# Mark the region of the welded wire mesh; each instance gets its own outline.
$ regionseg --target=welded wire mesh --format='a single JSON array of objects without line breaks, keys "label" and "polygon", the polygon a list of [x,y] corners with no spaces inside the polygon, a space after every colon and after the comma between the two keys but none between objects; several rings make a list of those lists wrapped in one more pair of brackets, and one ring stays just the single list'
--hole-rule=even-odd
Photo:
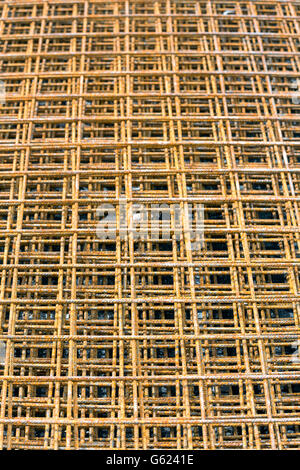
[{"label": "welded wire mesh", "polygon": [[[300,132],[299,127],[300,91],[299,26],[300,5],[299,1],[94,0],[38,1],[0,1],[0,76],[0,249],[1,271],[0,304],[0,362],[1,386],[0,447],[11,449],[119,449],[241,449],[300,448],[299,253]],[[153,202],[170,208],[170,233],[167,239],[148,234],[135,239],[133,229],[135,203],[142,203],[148,215]],[[115,215],[115,236],[103,240],[97,233],[99,210],[105,203]],[[203,245],[194,244],[187,218],[197,205],[203,206],[204,222]],[[120,200],[124,207],[128,231],[121,237]],[[181,209],[179,237],[175,235],[175,203]]]}]

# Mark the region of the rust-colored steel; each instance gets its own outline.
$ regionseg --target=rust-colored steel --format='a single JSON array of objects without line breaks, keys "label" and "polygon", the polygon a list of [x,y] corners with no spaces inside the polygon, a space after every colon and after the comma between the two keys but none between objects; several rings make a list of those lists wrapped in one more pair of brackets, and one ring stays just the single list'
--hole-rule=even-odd
[{"label": "rust-colored steel", "polygon": [[[0,397],[0,448],[12,449],[300,449],[300,301],[299,282],[300,111],[299,1],[95,0],[38,1],[9,0],[0,2],[0,188]],[[135,239],[133,229],[133,206],[141,202],[148,212],[154,202],[171,208],[171,228],[168,240],[150,235]],[[116,214],[116,238],[101,239],[97,234],[97,209],[106,203]],[[187,224],[188,213],[200,204],[204,209],[204,245],[196,248]],[[129,231],[120,237],[120,200],[124,206]],[[179,238],[175,234],[174,204],[180,206],[182,227]]]}]

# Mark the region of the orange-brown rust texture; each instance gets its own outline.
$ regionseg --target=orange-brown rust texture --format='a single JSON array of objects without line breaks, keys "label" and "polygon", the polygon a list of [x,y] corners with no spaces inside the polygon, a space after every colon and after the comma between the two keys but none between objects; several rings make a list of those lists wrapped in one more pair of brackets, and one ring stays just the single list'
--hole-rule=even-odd
[{"label": "orange-brown rust texture", "polygon": [[[300,449],[300,352],[298,348],[300,312],[299,271],[300,113],[299,1],[95,0],[38,1],[0,0],[0,440],[2,449]],[[170,208],[170,236],[134,235],[134,206],[140,203],[148,215],[154,202]],[[99,237],[97,209],[109,203],[108,211],[115,212],[115,235],[106,239]],[[193,239],[196,205],[204,207],[203,242],[200,247]],[[124,207],[128,231],[121,237],[120,200]],[[181,209],[179,237],[175,232],[174,205]]]}]

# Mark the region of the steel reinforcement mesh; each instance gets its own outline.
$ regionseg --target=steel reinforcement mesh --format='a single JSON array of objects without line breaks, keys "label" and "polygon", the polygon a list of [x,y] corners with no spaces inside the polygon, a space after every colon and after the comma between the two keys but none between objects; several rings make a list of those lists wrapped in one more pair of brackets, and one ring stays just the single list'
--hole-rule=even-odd
[{"label": "steel reinforcement mesh", "polygon": [[[298,1],[95,0],[37,1],[0,1],[0,260],[1,264],[0,309],[0,447],[10,449],[300,449],[300,398],[299,305],[300,83],[299,32],[300,5]],[[136,222],[141,221],[136,204],[149,216],[154,203],[170,213],[170,236],[160,237],[165,218],[158,216],[159,231],[137,234]],[[203,208],[203,232],[196,232],[198,206]],[[126,229],[121,234],[121,201],[125,212]],[[99,235],[99,221],[110,236]],[[102,224],[111,213],[116,213],[112,223]],[[179,207],[179,220],[175,221],[175,204]]]}]

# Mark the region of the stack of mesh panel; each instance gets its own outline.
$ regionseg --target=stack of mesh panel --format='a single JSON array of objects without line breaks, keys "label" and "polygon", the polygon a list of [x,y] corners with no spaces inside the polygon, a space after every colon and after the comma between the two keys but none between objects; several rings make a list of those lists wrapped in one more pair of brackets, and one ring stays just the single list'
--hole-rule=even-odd
[{"label": "stack of mesh panel", "polygon": [[[0,0],[0,448],[11,449],[272,449],[300,448],[300,301],[299,282],[300,111],[299,1],[267,0],[244,1],[190,0]],[[159,215],[153,230],[149,230],[155,204]]]}]

